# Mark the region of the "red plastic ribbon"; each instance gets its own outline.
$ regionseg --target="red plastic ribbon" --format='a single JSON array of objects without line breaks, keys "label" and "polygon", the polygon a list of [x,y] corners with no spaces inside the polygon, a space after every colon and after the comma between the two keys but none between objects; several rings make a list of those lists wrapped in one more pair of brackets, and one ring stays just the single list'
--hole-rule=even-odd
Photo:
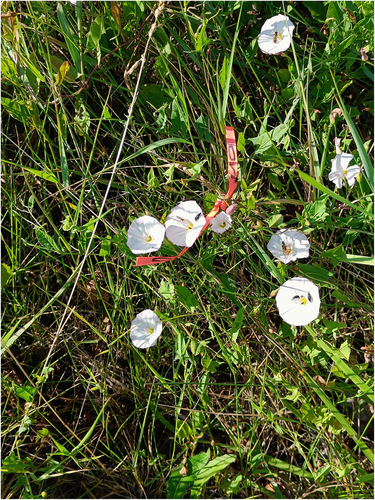
[{"label": "red plastic ribbon", "polygon": [[[219,213],[220,209],[224,211],[228,206],[227,202],[231,199],[237,187],[238,173],[237,149],[234,129],[231,127],[225,127],[226,131],[227,156],[228,160],[228,177],[229,179],[228,190],[225,196],[224,200],[218,198],[212,209],[205,218],[206,222],[199,236],[206,230],[209,225],[211,220]],[[141,266],[146,265],[157,264],[171,261],[176,259],[183,255],[191,247],[185,247],[178,255],[165,257],[161,256],[145,257],[138,257],[136,260],[136,266]]]}]

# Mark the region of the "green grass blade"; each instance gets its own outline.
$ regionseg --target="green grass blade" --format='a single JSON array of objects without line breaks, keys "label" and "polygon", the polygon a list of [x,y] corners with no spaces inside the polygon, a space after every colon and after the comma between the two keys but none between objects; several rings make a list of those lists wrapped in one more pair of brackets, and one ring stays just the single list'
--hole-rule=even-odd
[{"label": "green grass blade", "polygon": [[58,2],[56,8],[58,17],[64,36],[65,40],[76,69],[79,74],[81,70],[81,60],[80,53],[76,46],[69,24],[66,18],[62,3]]},{"label": "green grass blade", "polygon": [[335,97],[339,104],[354,140],[360,157],[367,176],[368,182],[370,186],[372,191],[374,190],[374,168],[368,155],[364,147],[363,142],[351,117],[342,99],[334,77],[332,71],[330,71],[335,88],[336,92]]}]

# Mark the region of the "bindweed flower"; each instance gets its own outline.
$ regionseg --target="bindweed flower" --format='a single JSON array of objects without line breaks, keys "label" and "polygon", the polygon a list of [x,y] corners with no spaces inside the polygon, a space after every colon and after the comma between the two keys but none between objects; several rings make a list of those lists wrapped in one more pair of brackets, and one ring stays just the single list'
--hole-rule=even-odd
[{"label": "bindweed flower", "polygon": [[287,16],[280,14],[267,20],[263,25],[261,29],[261,32],[258,38],[258,45],[262,52],[272,55],[287,51],[291,43],[291,38],[293,34],[294,25]]},{"label": "bindweed flower", "polygon": [[309,257],[310,242],[303,233],[296,230],[288,229],[282,229],[272,236],[267,245],[268,250],[279,260],[283,263],[287,264],[300,258],[305,258]]},{"label": "bindweed flower", "polygon": [[368,55],[366,53],[365,48],[362,47],[360,50],[361,56],[362,61],[367,61],[368,59]]},{"label": "bindweed flower", "polygon": [[341,153],[336,156],[332,161],[332,165],[331,170],[328,177],[330,181],[334,182],[337,187],[340,188],[342,187],[344,177],[350,187],[354,185],[355,181],[361,170],[359,166],[355,165],[348,167],[349,163],[353,159],[353,155],[346,153]]},{"label": "bindweed flower", "polygon": [[232,222],[231,216],[224,212],[221,212],[211,220],[211,227],[213,232],[218,233],[223,233],[228,230],[231,226]]},{"label": "bindweed flower", "polygon": [[198,204],[194,201],[186,201],[184,202],[180,202],[177,206],[173,208],[165,223],[166,229],[166,237],[173,243],[179,246],[183,246],[188,247],[192,246],[199,235],[206,222],[204,215]]},{"label": "bindweed flower", "polygon": [[309,280],[302,277],[295,277],[285,282],[279,289],[276,296],[276,302],[280,315],[285,322],[294,326],[304,326],[310,323],[318,317],[320,308],[319,288]]},{"label": "bindweed flower", "polygon": [[159,336],[161,335],[163,326],[159,317],[150,309],[146,309],[137,315],[131,324],[130,333],[130,338],[134,346],[140,348],[144,349],[155,345]]},{"label": "bindweed flower", "polygon": [[145,215],[133,220],[128,230],[127,235],[128,236],[127,245],[134,254],[139,254],[153,252],[159,250],[163,241],[165,233],[165,227],[158,220],[153,217]]}]

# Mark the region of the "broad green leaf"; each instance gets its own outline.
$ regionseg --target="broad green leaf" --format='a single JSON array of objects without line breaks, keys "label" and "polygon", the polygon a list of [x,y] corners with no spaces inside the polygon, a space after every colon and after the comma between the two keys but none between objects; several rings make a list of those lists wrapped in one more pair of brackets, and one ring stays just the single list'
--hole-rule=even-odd
[{"label": "broad green leaf", "polygon": [[242,309],[239,309],[236,315],[236,317],[232,325],[231,332],[230,331],[231,335],[233,341],[235,342],[238,336],[243,323],[244,312],[244,308],[240,308]]},{"label": "broad green leaf", "polygon": [[210,450],[207,450],[207,452],[202,452],[188,459],[186,464],[187,468],[187,475],[185,476],[181,475],[182,466],[172,472],[170,477],[167,483],[167,499],[179,499],[183,497],[186,493],[188,487],[193,484],[194,480],[199,472],[207,463],[210,457]]},{"label": "broad green leaf", "polygon": [[167,280],[162,279],[160,285],[158,292],[164,299],[168,300],[172,300],[174,295],[174,285],[170,282],[165,281]]},{"label": "broad green leaf", "polygon": [[204,357],[202,359],[202,364],[207,371],[214,374],[217,370],[217,368],[220,364],[220,363],[214,360],[212,360],[208,354],[207,352]]},{"label": "broad green leaf", "polygon": [[195,47],[197,52],[199,53],[203,53],[204,49],[207,45],[211,44],[212,42],[206,35],[206,26],[207,25],[203,24],[200,29],[198,33],[195,37],[196,37],[196,43]]},{"label": "broad green leaf", "polygon": [[160,185],[158,180],[156,176],[155,175],[153,168],[151,167],[148,174],[147,179],[148,187],[151,189],[155,189],[159,187]]},{"label": "broad green leaf", "polygon": [[2,460],[2,473],[18,473],[22,472],[26,469],[34,469],[37,467],[33,463],[30,457],[23,457],[22,460],[16,456],[14,451],[12,451],[9,456]]},{"label": "broad green leaf", "polygon": [[22,167],[23,169],[28,171],[35,175],[48,181],[51,182],[58,184],[59,182],[56,176],[52,173],[50,173],[35,169],[27,167]]},{"label": "broad green leaf", "polygon": [[333,284],[334,273],[331,272],[321,267],[315,266],[308,264],[298,264],[298,268],[301,274],[300,275],[304,277],[317,282],[331,288],[335,287],[334,282]]},{"label": "broad green leaf", "polygon": [[236,460],[236,455],[224,455],[215,458],[202,468],[194,481],[192,489],[191,488],[190,498],[195,499],[200,498],[201,489],[208,480],[216,474],[223,470]]},{"label": "broad green leaf", "polygon": [[112,1],[111,0],[110,4],[112,16],[114,20],[119,34],[122,32],[122,28],[121,13],[119,8],[116,2]]},{"label": "broad green leaf", "polygon": [[331,259],[335,267],[340,262],[341,262],[345,260],[345,251],[342,245],[339,245],[339,246],[332,249],[323,251],[321,255],[321,257]]},{"label": "broad green leaf", "polygon": [[189,289],[183,286],[179,285],[175,285],[175,288],[179,299],[187,308],[192,309],[196,308],[199,305],[198,301],[195,296],[191,293]]},{"label": "broad green leaf", "polygon": [[344,16],[344,12],[341,7],[337,1],[331,1],[333,2],[328,2],[328,8],[326,16],[326,24],[329,20],[333,19],[338,23],[339,23],[343,20]]},{"label": "broad green leaf", "polygon": [[349,263],[354,264],[373,266],[374,266],[374,257],[368,257],[359,255],[347,254],[346,253],[344,260]]},{"label": "broad green leaf", "polygon": [[171,117],[172,126],[171,133],[181,132],[182,136],[186,138],[187,123],[186,123],[183,111],[181,108],[177,97],[173,100],[172,104],[172,108]]},{"label": "broad green leaf", "polygon": [[331,295],[341,301],[348,306],[354,308],[363,308],[365,307],[364,304],[359,303],[357,302],[353,302],[349,297],[339,290],[335,290]]},{"label": "broad green leaf", "polygon": [[178,420],[177,425],[176,432],[176,436],[181,439],[183,439],[193,434],[193,431],[186,421],[182,421]]},{"label": "broad green leaf", "polygon": [[[59,69],[62,65],[64,62],[62,59],[56,56],[52,55],[53,56],[50,56],[52,68],[54,72],[58,73]],[[73,82],[78,78],[78,73],[76,69],[72,66],[70,66],[65,76],[65,80]]]},{"label": "broad green leaf", "polygon": [[374,473],[368,473],[370,474],[365,474],[357,477],[355,481],[356,482],[366,482],[372,485],[373,487],[374,483]]},{"label": "broad green leaf", "polygon": [[76,103],[75,107],[74,126],[75,130],[79,135],[88,134],[91,124],[90,115],[82,101]]},{"label": "broad green leaf", "polygon": [[267,464],[280,470],[308,479],[313,480],[313,476],[310,472],[303,469],[299,467],[292,465],[289,463],[273,457],[269,455],[265,455],[264,460]]},{"label": "broad green leaf", "polygon": [[193,174],[193,176],[191,178],[191,180],[197,177],[201,172],[202,167],[206,162],[207,161],[206,159],[194,165],[188,169],[191,174]]},{"label": "broad green leaf", "polygon": [[101,246],[100,253],[99,251],[99,256],[107,256],[111,255],[111,250],[110,252],[111,246],[111,241],[110,236],[107,236],[107,239],[103,240]]},{"label": "broad green leaf", "polygon": [[6,111],[14,118],[19,121],[27,125],[30,120],[31,120],[32,116],[32,106],[28,103],[16,99],[12,99],[1,97],[1,102],[4,109]]},{"label": "broad green leaf", "polygon": [[13,383],[13,389],[17,396],[25,400],[29,403],[31,403],[37,390],[36,388],[28,385],[20,386],[17,385]]},{"label": "broad green leaf", "polygon": [[40,245],[42,248],[50,252],[53,252],[62,253],[62,249],[58,241],[57,241],[52,237],[42,228],[38,228],[37,230],[36,228],[36,235]]},{"label": "broad green leaf", "polygon": [[66,61],[62,63],[58,70],[56,77],[56,85],[61,85],[63,82],[69,70],[70,66],[68,62]]},{"label": "broad green leaf", "polygon": [[87,45],[86,49],[89,51],[96,49],[96,53],[98,62],[99,63],[101,55],[100,45],[100,41],[101,37],[105,32],[104,19],[103,14],[97,17],[93,22],[91,26],[90,31],[87,37]]},{"label": "broad green leaf", "polygon": [[72,34],[71,29],[65,15],[62,3],[58,1],[56,8],[57,13],[58,17],[68,49],[73,60],[76,71],[80,71],[80,53],[77,47],[74,39],[74,35]]},{"label": "broad green leaf", "polygon": [[7,264],[3,263],[1,265],[1,288],[5,286],[7,283],[9,279],[13,274],[13,273],[11,269]]},{"label": "broad green leaf", "polygon": [[223,62],[222,68],[220,72],[220,78],[219,76],[220,82],[220,84],[223,91],[225,90],[226,83],[228,79],[229,75],[228,76],[229,66],[229,60],[227,56],[225,56]]},{"label": "broad green leaf", "polygon": [[142,86],[139,95],[141,100],[144,99],[155,107],[155,109],[159,109],[165,104],[171,103],[173,99],[170,94],[165,87],[160,85],[154,84],[147,84]]}]

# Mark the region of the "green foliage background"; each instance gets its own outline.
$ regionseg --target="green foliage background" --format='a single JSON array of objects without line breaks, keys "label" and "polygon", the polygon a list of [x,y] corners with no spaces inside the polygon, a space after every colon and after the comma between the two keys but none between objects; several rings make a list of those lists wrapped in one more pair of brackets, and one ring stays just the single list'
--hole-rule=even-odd
[{"label": "green foliage background", "polygon": [[[108,2],[2,2],[2,344],[2,489],[4,498],[373,498],[373,102],[374,11],[372,1],[288,2]],[[236,129],[240,174],[232,229],[221,235],[206,231],[186,255],[171,263],[138,268],[126,244],[126,232],[132,220],[147,213],[163,221],[179,201],[195,199],[207,213],[228,186],[224,126]],[[322,301],[319,319],[306,327],[291,327],[279,318],[274,297],[279,286],[292,276],[304,276],[319,286]],[[310,258],[286,266],[274,260],[265,247],[271,235],[279,228],[296,228],[308,235],[311,245]],[[283,54],[269,57],[258,50],[257,37],[266,19],[284,12],[296,26],[291,48]],[[134,315],[149,307],[164,321],[163,333],[154,349],[135,349],[128,337]],[[354,186],[338,189],[327,179],[335,152],[334,137],[340,137],[342,151],[350,152],[363,171]],[[158,255],[174,255],[177,249],[165,242]],[[361,47],[370,59],[361,60]],[[153,27],[157,7],[161,13]]]}]

